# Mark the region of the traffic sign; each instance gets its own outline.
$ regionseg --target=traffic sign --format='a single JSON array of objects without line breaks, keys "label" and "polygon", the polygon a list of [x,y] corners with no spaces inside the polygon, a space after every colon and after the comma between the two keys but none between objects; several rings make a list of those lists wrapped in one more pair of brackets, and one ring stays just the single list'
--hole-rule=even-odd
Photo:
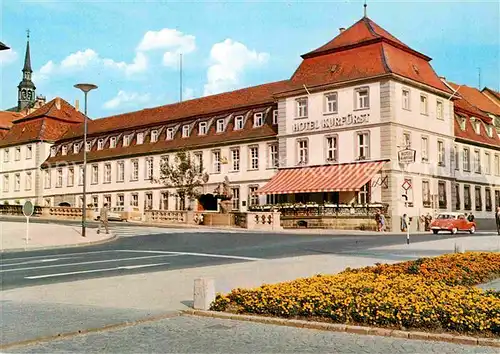
[{"label": "traffic sign", "polygon": [[22,209],[24,216],[29,217],[33,215],[34,209],[33,203],[30,201],[26,201],[24,204]]},{"label": "traffic sign", "polygon": [[405,179],[402,185],[402,187],[405,191],[409,190],[412,186],[410,180],[406,179]]}]

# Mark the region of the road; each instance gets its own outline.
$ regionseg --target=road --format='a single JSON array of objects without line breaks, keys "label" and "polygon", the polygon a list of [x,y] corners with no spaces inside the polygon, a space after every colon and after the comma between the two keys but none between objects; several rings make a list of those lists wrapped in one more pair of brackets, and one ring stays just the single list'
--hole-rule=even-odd
[{"label": "road", "polygon": [[[172,229],[132,226],[114,226],[115,230],[119,237],[116,241],[99,245],[66,249],[59,249],[27,252],[5,253],[0,255],[0,279],[3,290],[21,287],[102,277],[205,266],[258,260],[319,254],[349,254],[376,257],[376,253],[370,251],[371,248],[406,243],[405,235],[398,236],[378,234],[348,235],[313,235],[235,232],[212,230]],[[451,237],[450,235],[419,235],[412,238],[412,243]],[[380,257],[385,259],[402,256],[381,253]],[[402,257],[401,260],[413,257]]]}]

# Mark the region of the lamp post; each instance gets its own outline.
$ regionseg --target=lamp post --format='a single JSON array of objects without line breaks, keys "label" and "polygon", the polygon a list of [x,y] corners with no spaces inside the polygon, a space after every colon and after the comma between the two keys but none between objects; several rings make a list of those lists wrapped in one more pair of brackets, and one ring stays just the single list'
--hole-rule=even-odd
[{"label": "lamp post", "polygon": [[87,145],[87,96],[88,92],[94,89],[97,89],[97,85],[91,84],[82,83],[74,85],[75,88],[79,89],[84,92],[84,134],[83,149],[84,153],[83,164],[83,194],[82,217],[82,237],[86,237],[86,175],[87,153],[86,147]]}]

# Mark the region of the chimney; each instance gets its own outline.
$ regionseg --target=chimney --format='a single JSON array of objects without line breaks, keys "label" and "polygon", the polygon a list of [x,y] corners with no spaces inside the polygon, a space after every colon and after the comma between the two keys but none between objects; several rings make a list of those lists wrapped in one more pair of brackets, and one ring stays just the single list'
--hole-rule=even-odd
[{"label": "chimney", "polygon": [[61,102],[59,97],[57,97],[55,101],[55,105],[58,110],[62,109],[61,108]]},{"label": "chimney", "polygon": [[78,111],[79,111],[79,101],[77,98],[75,101],[75,110]]},{"label": "chimney", "polygon": [[340,28],[339,29],[340,34],[341,33],[345,31],[345,29],[346,28],[342,27]]}]

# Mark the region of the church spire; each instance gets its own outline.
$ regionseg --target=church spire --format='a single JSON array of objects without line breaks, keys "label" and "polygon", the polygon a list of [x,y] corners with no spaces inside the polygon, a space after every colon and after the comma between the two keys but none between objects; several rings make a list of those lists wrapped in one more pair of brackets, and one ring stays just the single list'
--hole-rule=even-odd
[{"label": "church spire", "polygon": [[25,58],[23,70],[23,72],[27,72],[28,70],[31,74],[32,72],[31,64],[30,53],[29,39],[30,37],[30,31],[28,28],[27,33],[27,44]]},{"label": "church spire", "polygon": [[33,70],[32,72],[30,53],[29,38],[30,32],[31,31],[27,30],[27,44],[25,57],[24,66],[22,70],[22,80],[18,86],[18,105],[17,110],[21,111],[28,107],[31,107],[34,103],[36,98],[35,93],[36,88],[34,84],[31,79]]}]

